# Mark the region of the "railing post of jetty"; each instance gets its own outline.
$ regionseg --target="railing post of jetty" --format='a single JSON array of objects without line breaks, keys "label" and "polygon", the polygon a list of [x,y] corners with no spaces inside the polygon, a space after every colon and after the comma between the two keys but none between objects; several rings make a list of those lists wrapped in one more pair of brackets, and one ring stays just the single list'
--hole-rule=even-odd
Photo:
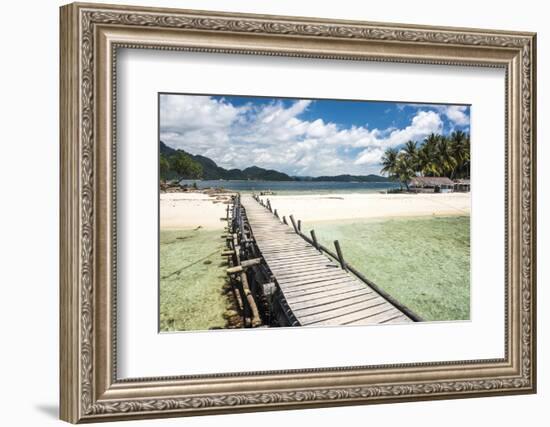
[{"label": "railing post of jetty", "polygon": [[318,251],[322,252],[319,246],[319,244],[317,240],[316,235],[314,230],[310,230],[310,232],[312,239],[313,243],[315,247]]},{"label": "railing post of jetty", "polygon": [[279,218],[279,216],[276,208],[274,211],[274,216],[278,218]]},{"label": "railing post of jetty", "polygon": [[288,225],[288,223],[286,219],[286,216],[283,216],[283,223],[286,225]]},{"label": "railing post of jetty", "polygon": [[299,232],[301,232],[301,220],[298,220],[297,223],[297,227]]},{"label": "railing post of jetty", "polygon": [[339,243],[338,240],[335,240],[334,243],[340,264],[341,264],[341,268],[347,271],[347,268],[346,263],[344,259],[342,251]]},{"label": "railing post of jetty", "polygon": [[292,223],[294,229],[297,234],[299,234],[298,228],[296,224],[295,220],[292,214],[289,216]]}]

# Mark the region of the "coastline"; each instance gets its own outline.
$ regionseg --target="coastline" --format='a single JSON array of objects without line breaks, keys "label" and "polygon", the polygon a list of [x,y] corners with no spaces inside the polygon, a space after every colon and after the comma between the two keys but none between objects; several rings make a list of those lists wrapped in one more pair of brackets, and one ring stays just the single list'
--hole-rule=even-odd
[{"label": "coastline", "polygon": [[[277,210],[280,217],[292,215],[298,220],[314,222],[346,220],[368,220],[405,217],[469,216],[471,211],[470,204],[470,193],[408,194],[349,193],[277,195],[262,196],[265,202],[268,198],[273,208]],[[160,230],[185,230],[199,227],[210,230],[222,230],[226,224],[219,219],[226,216],[227,202],[232,193],[215,193],[211,195],[199,192],[183,192],[179,193],[160,193]]]},{"label": "coastline", "polygon": [[232,193],[216,193],[208,194],[201,192],[175,192],[171,193],[161,193],[159,202],[160,206],[159,218],[160,230],[183,230],[199,228],[203,228],[207,230],[221,230],[226,226],[226,222],[220,219],[226,217],[227,204]]},{"label": "coastline", "polygon": [[469,216],[471,211],[470,204],[470,193],[450,193],[390,194],[346,193],[336,193],[331,195],[322,194],[300,195],[283,195],[261,196],[265,203],[269,197],[272,207],[277,210],[280,217],[292,215],[298,220],[315,222],[345,220],[380,220],[392,218],[408,218],[430,216]]}]

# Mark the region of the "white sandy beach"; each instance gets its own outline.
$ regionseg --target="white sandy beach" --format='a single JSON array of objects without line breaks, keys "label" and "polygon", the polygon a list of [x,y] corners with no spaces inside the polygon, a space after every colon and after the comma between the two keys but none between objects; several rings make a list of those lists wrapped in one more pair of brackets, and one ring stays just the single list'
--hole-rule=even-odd
[{"label": "white sandy beach", "polygon": [[264,202],[269,198],[273,209],[276,209],[280,217],[293,214],[294,218],[304,221],[325,221],[359,219],[370,219],[400,217],[438,216],[463,215],[470,215],[470,193],[378,194],[354,194],[297,195],[287,196],[283,195],[263,196]]},{"label": "white sandy beach", "polygon": [[[470,215],[470,193],[422,194],[371,194],[349,193],[347,194],[321,194],[283,195],[263,196],[264,202],[268,197],[273,208],[277,210],[280,217],[292,214],[297,219],[304,221],[322,221],[429,216]],[[184,229],[200,227],[207,229],[221,229],[227,224],[219,219],[225,217],[227,205],[219,198],[217,199],[201,193],[162,193],[160,201],[160,225],[162,229]]]},{"label": "white sandy beach", "polygon": [[223,203],[223,199],[229,199],[229,194],[216,198],[202,193],[184,192],[180,193],[160,193],[160,229],[187,229],[201,227],[205,229],[222,229],[226,226],[226,222],[219,219],[226,217],[227,204]]}]

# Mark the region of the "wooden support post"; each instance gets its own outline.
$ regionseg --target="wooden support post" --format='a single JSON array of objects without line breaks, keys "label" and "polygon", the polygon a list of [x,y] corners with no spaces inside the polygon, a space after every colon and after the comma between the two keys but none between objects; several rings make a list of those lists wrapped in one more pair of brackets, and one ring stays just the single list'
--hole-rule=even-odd
[{"label": "wooden support post", "polygon": [[288,216],[290,217],[293,227],[296,233],[298,233],[298,229],[295,221],[293,215]]},{"label": "wooden support post", "polygon": [[310,232],[315,248],[320,251],[319,243],[318,243],[315,232],[316,231],[312,230]]},{"label": "wooden support post", "polygon": [[298,220],[297,223],[297,227],[299,232],[301,232],[301,220]]},{"label": "wooden support post", "polygon": [[272,209],[271,204],[269,199],[267,199],[267,206],[270,211],[271,213],[272,211]]},{"label": "wooden support post", "polygon": [[240,264],[233,267],[231,267],[226,270],[227,274],[241,273],[242,272],[247,268],[261,263],[262,258],[253,258],[255,259],[241,261],[241,263]]},{"label": "wooden support post", "polygon": [[338,257],[339,261],[341,265],[341,268],[347,271],[347,267],[344,259],[343,256],[338,240],[335,240],[334,243]]},{"label": "wooden support post", "polygon": [[283,216],[283,223],[287,225],[288,225],[288,223],[286,219],[286,216]]},{"label": "wooden support post", "polygon": [[241,281],[243,288],[244,294],[246,298],[251,311],[251,327],[256,327],[261,325],[262,323],[258,308],[255,301],[248,284],[248,281],[245,272],[241,272]]},{"label": "wooden support post", "polygon": [[278,218],[279,218],[279,216],[276,208],[274,211],[274,216]]},{"label": "wooden support post", "polygon": [[241,280],[237,280],[237,291],[239,292],[241,301],[243,305],[242,315],[243,325],[246,329],[252,326],[252,316],[250,304],[247,297],[246,293],[244,289],[244,286]]}]

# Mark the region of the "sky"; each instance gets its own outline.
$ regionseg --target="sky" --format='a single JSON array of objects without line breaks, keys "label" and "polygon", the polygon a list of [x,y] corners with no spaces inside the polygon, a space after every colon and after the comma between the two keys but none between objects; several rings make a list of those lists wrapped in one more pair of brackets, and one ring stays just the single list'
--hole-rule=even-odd
[{"label": "sky", "polygon": [[424,104],[391,102],[314,99],[298,99],[263,97],[187,95],[179,94],[161,94],[159,98],[160,118],[160,139],[169,146],[208,157],[224,168],[244,168],[254,166],[277,170],[293,176],[314,176],[348,174],[358,175],[379,174],[381,157],[388,147],[400,149],[408,140],[421,141],[432,132],[446,135],[455,130],[470,131],[470,107],[462,105]]}]

